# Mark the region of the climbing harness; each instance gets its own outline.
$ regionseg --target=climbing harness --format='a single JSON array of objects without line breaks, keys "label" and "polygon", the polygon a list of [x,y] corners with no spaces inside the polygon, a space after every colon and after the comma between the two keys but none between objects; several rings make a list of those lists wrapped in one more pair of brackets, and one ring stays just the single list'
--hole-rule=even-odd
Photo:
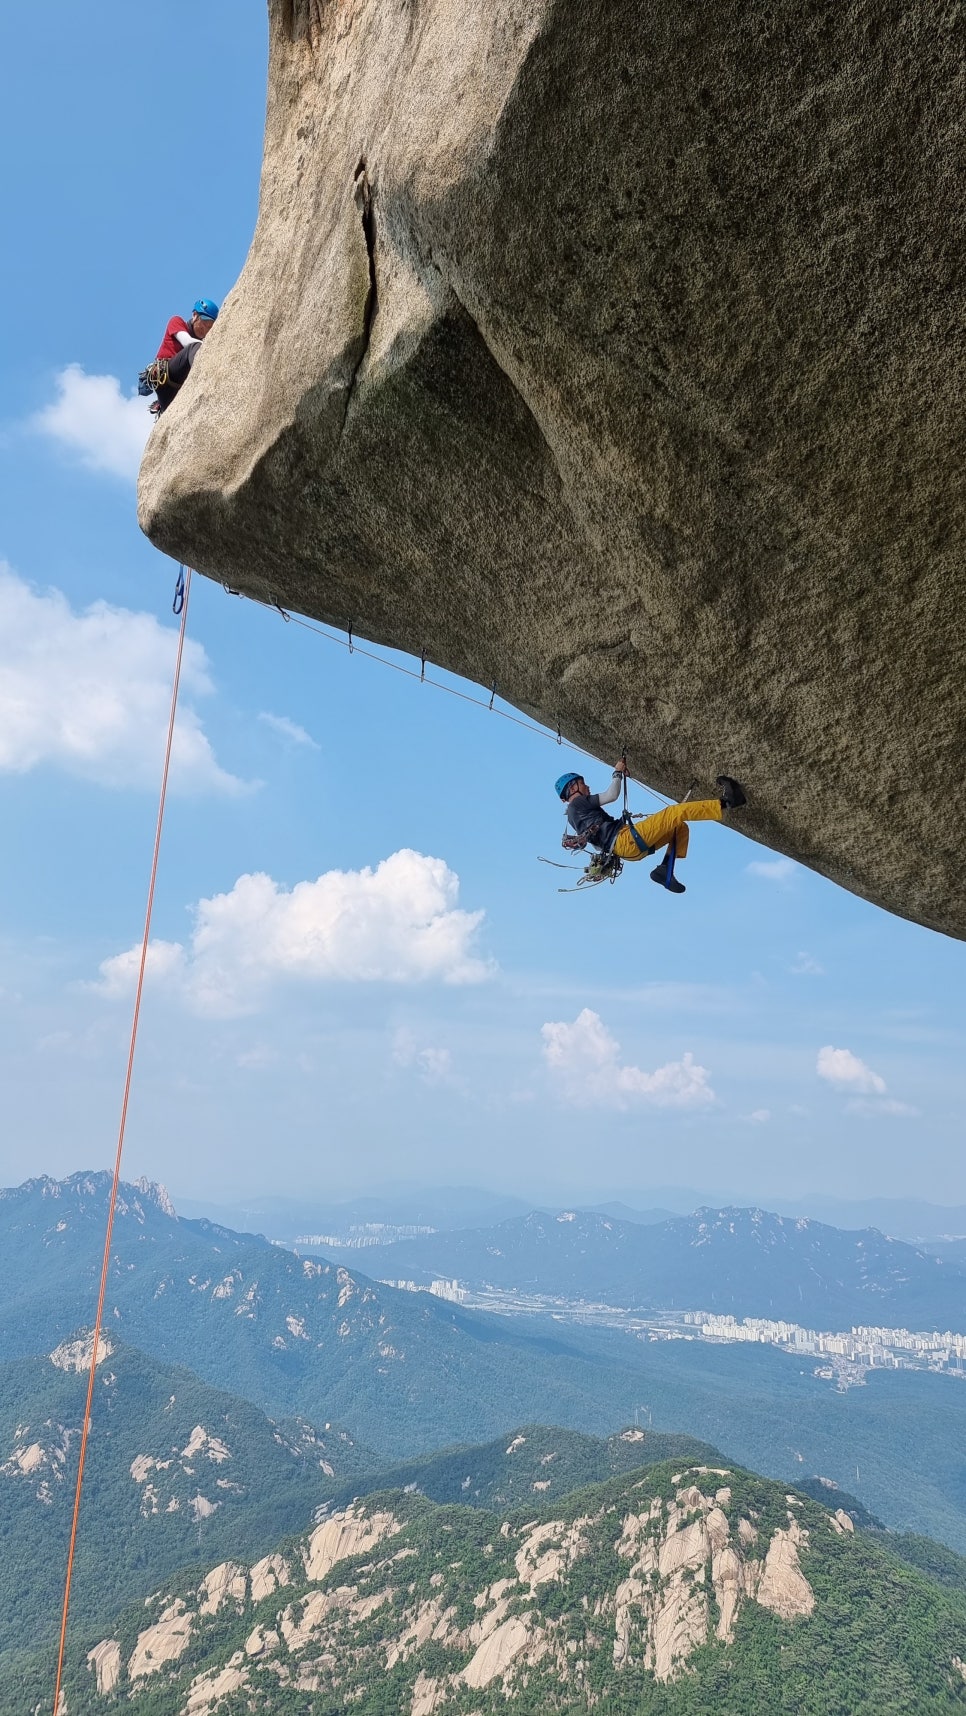
[{"label": "climbing harness", "polygon": [[[562,887],[557,890],[561,893],[572,893],[607,882],[613,885],[623,872],[623,862],[614,851],[612,842],[611,851],[594,853],[575,887]],[[623,807],[617,830],[627,827],[642,859],[653,855],[658,848],[647,845],[639,833],[628,803],[627,748],[622,751],[622,764]],[[601,824],[597,824],[581,836],[565,831],[560,845],[569,852],[583,852]],[[675,843],[672,838],[667,847],[667,855],[663,863],[663,886],[669,890],[674,879]],[[538,861],[562,869],[575,870],[578,866],[561,864],[538,855]],[[696,783],[692,780],[678,803],[685,803],[690,798]]]},{"label": "climbing harness", "polygon": [[62,1716],[61,1692],[70,1597],[86,1456],[110,1262],[113,1229],[119,1190],[121,1166],[151,925],[188,613],[191,570],[180,565],[173,606],[181,620],[173,680],[156,827],[121,1109],[112,1186],[110,1195],[96,1313],[93,1332],[86,1402],[80,1440],[78,1466],[66,1568],[52,1716]]}]

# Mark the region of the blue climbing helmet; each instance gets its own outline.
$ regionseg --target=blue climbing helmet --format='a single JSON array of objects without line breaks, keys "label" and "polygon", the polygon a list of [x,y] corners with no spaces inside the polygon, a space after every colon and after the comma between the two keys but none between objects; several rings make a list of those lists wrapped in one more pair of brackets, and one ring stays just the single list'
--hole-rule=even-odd
[{"label": "blue climbing helmet", "polygon": [[570,785],[579,780],[581,776],[573,771],[565,774],[558,778],[555,784],[555,790],[559,798],[563,800]]},{"label": "blue climbing helmet", "polygon": [[218,317],[219,307],[215,302],[206,298],[200,298],[193,304],[193,314],[203,319],[213,322]]}]

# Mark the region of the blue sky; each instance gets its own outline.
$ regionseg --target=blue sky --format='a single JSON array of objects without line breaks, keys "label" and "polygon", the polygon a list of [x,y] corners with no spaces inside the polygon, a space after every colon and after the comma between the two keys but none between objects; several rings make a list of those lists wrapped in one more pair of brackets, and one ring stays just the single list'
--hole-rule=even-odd
[{"label": "blue sky", "polygon": [[[966,1201],[962,1137],[964,948],[884,914],[727,830],[696,828],[681,901],[649,885],[644,867],[587,897],[563,897],[536,853],[557,857],[561,820],[551,782],[574,762],[603,783],[610,772],[539,736],[364,660],[198,578],[192,600],[187,677],[155,915],[156,952],[144,1013],[124,1172],[163,1179],[178,1196],[229,1199],[263,1191],[333,1197],[404,1179],[480,1184],[543,1198],[640,1194],[667,1182],[707,1185],[762,1200],[814,1191]],[[0,192],[8,262],[0,286],[7,337],[0,451],[0,1062],[4,1093],[0,1182],[106,1164],[112,1156],[130,1008],[128,953],[140,936],[174,636],[170,606],[175,570],[137,531],[133,475],[146,407],[128,397],[168,318],[201,294],[222,298],[242,267],[255,218],[265,80],[263,11],[214,0],[206,8],[102,6],[95,29],[84,10],[60,0],[35,10],[6,9],[0,32],[9,78],[0,119],[8,158],[19,163]]]}]

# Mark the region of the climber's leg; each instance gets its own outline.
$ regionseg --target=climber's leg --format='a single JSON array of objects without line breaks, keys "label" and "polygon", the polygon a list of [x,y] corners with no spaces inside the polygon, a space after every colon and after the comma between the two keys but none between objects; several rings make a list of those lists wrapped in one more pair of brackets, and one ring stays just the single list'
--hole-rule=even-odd
[{"label": "climber's leg", "polygon": [[169,358],[159,358],[141,374],[139,392],[145,393],[155,390],[158,402],[151,409],[155,412],[163,412],[171,403],[188,375],[201,342],[196,341]]},{"label": "climber's leg", "polygon": [[195,342],[178,351],[176,355],[166,360],[168,382],[176,388],[180,387],[186,378],[193,363],[196,353],[200,350],[201,342]]},{"label": "climber's leg", "polygon": [[[688,801],[670,806],[635,823],[636,831],[647,847],[653,850],[674,842],[675,859],[684,859],[688,848],[688,823],[694,821],[722,821],[722,808],[718,799],[700,801]],[[645,855],[641,853],[630,829],[624,826],[619,832],[613,848],[616,855],[624,861],[633,861]]]}]

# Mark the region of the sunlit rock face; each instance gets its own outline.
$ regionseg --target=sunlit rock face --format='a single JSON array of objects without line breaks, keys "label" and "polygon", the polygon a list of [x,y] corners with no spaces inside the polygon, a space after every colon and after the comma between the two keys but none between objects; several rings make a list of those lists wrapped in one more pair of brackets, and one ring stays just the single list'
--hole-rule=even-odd
[{"label": "sunlit rock face", "polygon": [[609,761],[626,741],[634,772],[671,796],[724,770],[746,781],[753,804],[744,829],[891,910],[966,936],[963,848],[963,342],[959,295],[964,117],[955,8],[940,0],[710,6],[504,0],[271,0],[268,116],[259,220],[248,262],[184,389],[153,433],[140,478],[140,522],[160,548],[237,588],[460,671]]}]

